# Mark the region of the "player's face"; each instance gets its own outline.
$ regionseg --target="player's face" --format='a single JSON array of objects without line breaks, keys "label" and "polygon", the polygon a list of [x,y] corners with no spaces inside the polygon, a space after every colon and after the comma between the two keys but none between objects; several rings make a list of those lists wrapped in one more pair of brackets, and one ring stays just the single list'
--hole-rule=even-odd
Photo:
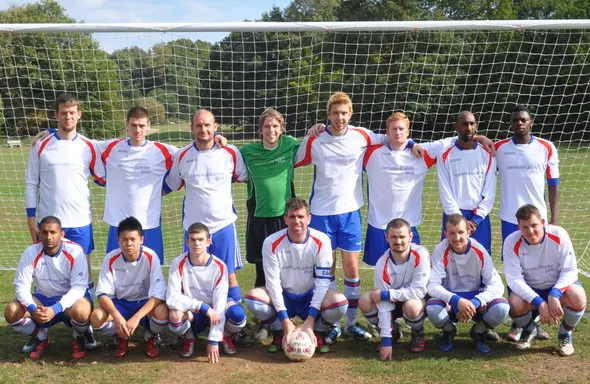
[{"label": "player's face", "polygon": [[301,236],[306,235],[308,226],[311,220],[311,216],[304,207],[299,209],[293,210],[288,211],[285,217],[285,223],[287,224],[288,230],[290,236]]},{"label": "player's face", "polygon": [[389,137],[389,141],[392,145],[399,144],[405,144],[410,133],[406,121],[401,120],[397,120],[389,123],[387,127],[387,134]]},{"label": "player's face", "polygon": [[280,138],[282,131],[282,127],[280,123],[276,118],[270,116],[265,119],[261,128],[261,133],[263,144],[266,146],[275,146]]},{"label": "player's face", "polygon": [[58,251],[61,244],[61,241],[64,237],[64,233],[61,228],[57,223],[45,223],[40,226],[38,235],[40,240],[43,245],[43,249],[45,253],[54,255]]},{"label": "player's face", "polygon": [[191,126],[191,129],[196,138],[197,142],[201,143],[206,144],[212,143],[214,139],[214,135],[217,130],[217,125],[215,122],[214,116],[209,112],[203,111],[194,116]]},{"label": "player's face", "polygon": [[73,105],[59,104],[57,113],[55,111],[55,117],[58,123],[58,129],[67,132],[71,132],[76,130],[77,124],[81,116],[81,111],[79,111],[77,105]]},{"label": "player's face", "polygon": [[139,255],[140,250],[142,243],[143,245],[144,238],[139,232],[134,230],[135,231],[124,231],[119,234],[118,239],[119,246],[121,249],[126,259],[131,260],[135,260]]},{"label": "player's face", "polygon": [[519,220],[518,223],[519,230],[521,231],[523,236],[529,244],[539,244],[543,240],[544,232],[544,220],[533,214],[529,220]]},{"label": "player's face", "polygon": [[405,253],[408,249],[410,245],[412,238],[412,234],[407,227],[403,226],[399,228],[390,228],[387,232],[386,239],[392,252],[399,254]]},{"label": "player's face", "polygon": [[149,120],[145,117],[139,118],[133,118],[133,117],[126,121],[127,131],[132,145],[143,145],[145,141],[145,138],[149,130],[150,124]]},{"label": "player's face", "polygon": [[530,114],[524,111],[519,111],[521,112],[516,112],[511,115],[511,127],[516,137],[522,137],[526,136],[531,133],[531,128],[533,121],[531,118]]},{"label": "player's face", "polygon": [[469,142],[473,140],[474,136],[477,132],[478,124],[473,114],[469,113],[465,113],[460,116],[455,124],[455,128],[460,138],[465,142]]},{"label": "player's face", "polygon": [[337,132],[341,132],[345,130],[348,124],[351,117],[351,111],[349,105],[342,103],[332,104],[330,108],[329,115],[329,119],[333,130]]},{"label": "player's face", "polygon": [[465,221],[461,221],[458,225],[454,225],[448,222],[446,224],[446,229],[445,234],[453,250],[457,253],[464,253],[466,250],[470,233],[469,232]]},{"label": "player's face", "polygon": [[195,233],[191,233],[188,235],[187,244],[189,248],[191,255],[197,256],[201,256],[207,252],[207,248],[210,246],[211,242],[210,238],[206,232],[199,232]]}]

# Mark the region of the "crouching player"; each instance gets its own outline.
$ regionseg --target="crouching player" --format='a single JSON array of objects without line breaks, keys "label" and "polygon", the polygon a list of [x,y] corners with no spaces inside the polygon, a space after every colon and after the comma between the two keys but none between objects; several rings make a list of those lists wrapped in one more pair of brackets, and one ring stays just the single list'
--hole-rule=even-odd
[{"label": "crouching player", "polygon": [[165,303],[166,285],[160,263],[160,256],[149,248],[143,246],[144,237],[141,223],[134,217],[129,217],[118,223],[118,238],[119,248],[108,253],[103,261],[99,277],[97,292],[99,307],[94,310],[91,317],[92,326],[106,336],[112,336],[117,335],[117,340],[114,357],[121,358],[127,354],[129,341],[140,323],[145,330],[144,336],[147,357],[154,358],[159,356],[158,335],[168,327],[168,309]]},{"label": "crouching player", "polygon": [[446,352],[453,350],[453,342],[456,332],[455,322],[467,323],[471,319],[477,323],[471,328],[470,335],[474,340],[477,351],[484,353],[489,353],[490,349],[486,342],[486,333],[503,322],[509,312],[509,304],[503,297],[504,286],[490,256],[482,245],[470,237],[469,225],[466,218],[460,214],[451,214],[448,218],[445,228],[446,238],[436,246],[432,256],[431,268],[431,276],[427,286],[428,293],[432,298],[427,302],[426,310],[429,320],[438,328],[443,330],[440,350]]},{"label": "crouching player", "polygon": [[[16,331],[32,337],[22,351],[29,354],[30,359],[39,359],[50,345],[47,329],[57,323],[62,322],[73,329],[72,356],[75,360],[86,356],[85,336],[89,331],[92,303],[89,292],[87,291],[88,267],[84,250],[77,244],[65,239],[60,220],[53,216],[47,216],[40,221],[38,234],[40,241],[28,247],[23,253],[18,265],[14,281],[17,299],[9,303],[5,310],[5,319]],[[31,293],[33,280],[35,280],[35,292]]]},{"label": "crouching player", "polygon": [[374,272],[374,289],[362,295],[359,304],[361,310],[369,323],[378,327],[381,336],[380,353],[381,360],[392,359],[392,343],[401,337],[399,323],[393,320],[403,317],[412,331],[410,346],[410,352],[424,352],[424,334],[423,325],[425,317],[425,300],[428,280],[430,276],[430,256],[426,248],[412,243],[413,234],[409,223],[405,219],[397,218],[388,223],[386,229],[386,239],[390,248],[378,259]]},{"label": "crouching player", "polygon": [[263,266],[266,279],[265,288],[256,288],[247,293],[245,300],[248,308],[261,322],[268,324],[273,332],[273,341],[269,349],[270,353],[282,349],[290,334],[295,328],[290,318],[297,316],[304,321],[300,329],[308,333],[320,352],[325,353],[329,351],[329,347],[324,343],[325,332],[331,324],[339,322],[346,312],[349,304],[343,294],[329,288],[332,263],[332,250],[330,240],[326,234],[308,227],[311,220],[309,205],[304,199],[292,198],[286,202],[286,212],[284,218],[287,228],[277,232],[266,238],[263,244]]},{"label": "crouching player", "polygon": [[587,301],[585,292],[578,280],[577,262],[569,235],[562,227],[545,224],[539,209],[532,205],[527,204],[520,207],[516,213],[519,230],[508,236],[504,244],[503,252],[506,280],[512,291],[509,297],[510,307],[510,314],[515,324],[524,329],[516,348],[522,350],[529,349],[535,336],[536,330],[531,310],[538,309],[542,323],[549,324],[557,323],[561,319],[558,335],[559,344],[558,353],[562,356],[573,355],[572,331],[583,317]]},{"label": "crouching player", "polygon": [[201,223],[194,223],[187,229],[187,243],[189,251],[182,254],[173,261],[170,266],[166,301],[170,309],[169,320],[169,328],[174,334],[184,338],[184,345],[180,353],[181,357],[189,358],[193,355],[196,341],[195,336],[209,327],[207,354],[210,363],[217,363],[219,359],[219,350],[218,343],[222,343],[224,354],[235,354],[236,350],[231,336],[241,330],[246,325],[246,315],[242,306],[232,300],[228,300],[228,276],[227,267],[223,261],[215,256],[208,253],[207,249],[211,243],[211,239],[208,227]]}]

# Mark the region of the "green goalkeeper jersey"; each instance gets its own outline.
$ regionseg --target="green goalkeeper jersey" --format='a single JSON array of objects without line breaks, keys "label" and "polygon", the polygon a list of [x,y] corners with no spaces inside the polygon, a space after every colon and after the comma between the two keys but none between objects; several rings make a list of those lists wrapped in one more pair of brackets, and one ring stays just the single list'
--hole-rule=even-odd
[{"label": "green goalkeeper jersey", "polygon": [[294,159],[300,144],[298,140],[291,136],[281,135],[278,145],[274,150],[269,150],[264,147],[262,141],[244,145],[240,151],[248,169],[248,194],[247,207],[249,215],[257,217],[276,217],[284,214],[286,200],[295,196],[294,183]]}]

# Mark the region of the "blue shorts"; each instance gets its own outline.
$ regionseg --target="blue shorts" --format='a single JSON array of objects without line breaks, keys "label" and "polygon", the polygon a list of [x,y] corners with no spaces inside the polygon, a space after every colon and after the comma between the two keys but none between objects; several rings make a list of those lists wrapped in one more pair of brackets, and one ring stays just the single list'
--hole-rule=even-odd
[{"label": "blue shorts", "polygon": [[342,214],[324,216],[312,215],[310,226],[311,227],[326,234],[330,238],[333,251],[339,248],[340,250],[352,252],[360,252],[362,248],[362,226],[360,210]]},{"label": "blue shorts", "polygon": [[69,228],[62,228],[67,239],[80,245],[83,249],[86,255],[90,255],[94,249],[93,230],[92,224],[83,227]]},{"label": "blue shorts", "polygon": [[502,241],[503,242],[504,242],[508,236],[514,232],[519,230],[518,224],[514,224],[503,220],[501,220]]},{"label": "blue shorts", "polygon": [[[71,327],[71,323],[67,317],[64,310],[47,323],[43,324],[39,324],[39,328],[49,328],[56,324],[60,323],[64,323],[66,326]],[[61,300],[62,296],[48,297],[42,294],[36,292],[32,294],[43,306],[48,307],[53,305]],[[89,291],[87,289],[83,297],[88,299],[91,305],[91,311],[93,308],[93,302]]]},{"label": "blue shorts", "polygon": [[[164,251],[163,244],[161,226],[151,229],[143,230],[144,237],[144,241],[143,245],[155,251],[158,256],[160,260],[161,265],[165,264],[164,263]],[[106,253],[108,253],[118,248],[119,248],[118,239],[118,227],[113,226],[109,226],[107,241],[107,246]]]},{"label": "blue shorts", "polygon": [[[550,290],[551,292],[552,287],[547,289],[539,289],[532,287],[530,288],[534,290],[533,291],[537,293],[537,295],[541,297],[544,301],[547,301],[549,296]],[[578,286],[583,287],[582,283],[579,281],[577,281],[573,284],[580,285]]]},{"label": "blue shorts", "polygon": [[[148,299],[133,301],[121,299],[113,298],[112,300],[115,307],[123,317],[125,320],[129,320],[133,316],[144,306]],[[149,320],[147,316],[144,316],[140,321],[140,325],[144,327],[144,329],[149,330]]]},{"label": "blue shorts", "polygon": [[[192,312],[193,318],[191,325],[192,331],[195,336],[201,333],[205,330],[210,327],[210,318],[206,316],[206,312],[201,311],[197,312]],[[229,320],[226,314],[226,322]],[[226,313],[227,315],[227,308]],[[235,304],[238,305],[240,304]]]},{"label": "blue shorts", "polygon": [[[208,249],[209,253],[221,259],[226,265],[228,269],[228,275],[233,273],[237,270],[243,268],[243,266],[238,238],[235,223],[232,223],[212,234],[211,235],[211,244]],[[185,230],[184,241],[184,251],[188,252],[189,248],[186,242],[188,235]]]},{"label": "blue shorts", "polygon": [[[363,261],[371,266],[375,266],[378,260],[389,247],[386,237],[386,230],[382,229],[376,228],[368,224],[367,227],[364,249]],[[413,233],[412,243],[416,244],[420,244],[420,237],[416,227],[411,227],[412,235]]]},{"label": "blue shorts", "polygon": [[283,295],[284,303],[286,307],[289,318],[296,316],[303,320],[307,319],[312,298],[314,293],[314,289],[309,290],[309,291],[302,294],[293,294],[283,291]]},{"label": "blue shorts", "polygon": [[[474,233],[471,234],[470,237],[476,240],[485,248],[487,252],[491,255],[491,225],[489,216],[488,214],[481,222],[477,227]],[[441,242],[445,237],[444,232],[447,219],[447,215],[443,212],[442,223]],[[469,220],[474,216],[473,212],[470,210],[461,210],[462,215]]]}]

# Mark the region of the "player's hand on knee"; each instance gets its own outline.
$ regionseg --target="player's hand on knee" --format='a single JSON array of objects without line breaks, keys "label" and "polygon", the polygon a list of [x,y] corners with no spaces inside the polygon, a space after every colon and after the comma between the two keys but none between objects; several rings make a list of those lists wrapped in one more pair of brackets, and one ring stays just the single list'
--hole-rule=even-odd
[{"label": "player's hand on knee", "polygon": [[209,363],[215,364],[219,362],[219,349],[218,345],[208,344],[207,349],[207,354]]},{"label": "player's hand on knee", "polygon": [[209,308],[206,314],[207,317],[209,317],[211,325],[217,325],[220,321],[219,317],[217,313],[213,308]]},{"label": "player's hand on knee", "polygon": [[318,123],[309,128],[307,132],[307,136],[316,137],[323,131],[325,130],[326,126],[322,123]]},{"label": "player's hand on knee", "polygon": [[559,299],[553,296],[549,296],[547,301],[550,313],[553,318],[558,319],[562,317],[564,315],[561,303]]},{"label": "player's hand on knee", "polygon": [[119,314],[119,315],[114,317],[114,322],[117,335],[122,338],[126,338],[130,337],[128,329],[126,320]]},{"label": "player's hand on knee", "polygon": [[31,142],[31,146],[35,146],[37,142],[42,140],[50,135],[49,131],[47,130],[42,130],[44,131],[40,131],[37,135],[36,134],[33,138]]},{"label": "player's hand on knee", "polygon": [[423,158],[425,151],[423,147],[418,144],[415,144],[412,148],[412,153],[415,157],[419,158]]},{"label": "player's hand on knee", "polygon": [[380,301],[381,301],[381,290],[377,289],[374,289],[371,293],[370,298],[371,296],[372,301],[376,304]]},{"label": "player's hand on knee", "polygon": [[553,317],[551,315],[548,304],[544,301],[539,307],[538,309],[541,320],[541,323],[546,324],[553,324],[555,321]]},{"label": "player's hand on knee", "polygon": [[140,319],[136,319],[135,316],[132,316],[126,323],[126,325],[129,337],[131,337],[134,333],[139,324]]},{"label": "player's hand on knee", "polygon": [[379,351],[380,355],[380,360],[384,361],[385,360],[391,360],[392,358],[392,347],[390,346],[381,346]]}]

